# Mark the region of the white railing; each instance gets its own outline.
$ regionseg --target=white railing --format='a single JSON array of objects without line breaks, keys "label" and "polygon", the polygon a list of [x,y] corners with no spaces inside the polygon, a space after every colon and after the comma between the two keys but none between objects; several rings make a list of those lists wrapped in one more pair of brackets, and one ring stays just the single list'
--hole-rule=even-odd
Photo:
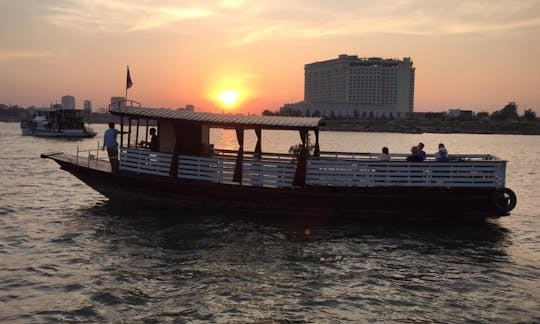
[{"label": "white railing", "polygon": [[[357,159],[329,158],[318,158],[310,157],[307,162],[306,184],[317,186],[351,186],[374,187],[404,186],[439,187],[479,187],[500,188],[505,186],[506,161],[487,155],[460,155],[459,160],[448,162],[436,162],[432,160],[414,163],[404,161],[402,154],[393,156],[392,161],[380,161],[358,154]],[[291,187],[294,179],[297,164],[291,160],[291,156],[284,154],[257,159],[249,154],[243,158],[242,171],[242,185],[269,187]],[[236,164],[236,157],[228,154],[207,157],[180,155],[178,161],[178,179],[201,180],[219,183],[232,183]],[[141,149],[121,148],[120,153],[120,169],[140,173],[168,176],[173,155],[167,153],[159,153]]]},{"label": "white railing", "polygon": [[243,160],[243,173],[242,184],[247,185],[270,187],[291,187],[292,185],[296,169],[296,164],[288,162],[272,161],[252,159]]},{"label": "white railing", "polygon": [[[252,151],[244,151],[243,154],[244,159],[249,159],[249,158],[261,160],[269,160],[285,162],[290,162],[294,160],[293,155],[286,153],[271,153],[263,152],[259,154]],[[214,156],[224,156],[231,157],[235,158],[239,152],[236,150],[213,149]]]},{"label": "white railing", "polygon": [[[380,154],[378,153],[368,153],[346,152],[337,152],[325,151],[320,153],[320,158],[327,159],[354,160],[379,160]],[[502,161],[495,156],[487,154],[450,154],[448,158],[452,161]],[[404,161],[409,154],[393,153],[389,155],[391,161]],[[435,154],[426,154],[426,161],[435,161]]]},{"label": "white railing", "polygon": [[120,170],[133,171],[131,172],[150,174],[165,176],[169,176],[170,167],[172,158],[172,154],[167,153],[155,152],[145,150],[126,148],[119,149],[120,159]]},{"label": "white railing", "polygon": [[[92,162],[97,162],[99,159],[100,146],[98,140],[96,148],[86,149],[80,149],[79,145],[77,145],[76,158],[75,164],[80,165],[85,165],[90,168]],[[87,153],[86,157],[82,157],[83,153]]]},{"label": "white railing", "polygon": [[202,157],[196,156],[180,155],[178,163],[178,178],[196,180],[203,180],[220,183],[228,182],[232,182],[236,163],[236,159],[231,157]]},{"label": "white railing", "polygon": [[323,159],[312,159],[307,161],[306,184],[324,186],[363,186],[367,187],[386,186],[411,186],[434,187],[504,187],[505,181],[505,161],[474,161],[438,162],[430,161],[413,163],[404,161],[370,161]]},{"label": "white railing", "polygon": [[[281,154],[264,154],[262,158],[254,158],[252,152],[246,152],[242,165],[242,184],[246,185],[270,187],[290,187],[292,184],[296,167],[296,163],[290,163],[291,159],[291,155]],[[220,183],[228,182],[232,183],[236,164],[236,154],[232,155],[233,151],[227,151],[223,150],[218,153],[221,155],[209,157],[203,157],[180,155],[178,169],[178,178],[196,180],[203,180]]]}]

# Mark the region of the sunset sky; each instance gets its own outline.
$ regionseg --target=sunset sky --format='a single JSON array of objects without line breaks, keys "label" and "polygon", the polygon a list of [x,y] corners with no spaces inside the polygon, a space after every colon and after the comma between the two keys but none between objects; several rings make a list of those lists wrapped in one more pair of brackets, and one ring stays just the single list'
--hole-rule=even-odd
[{"label": "sunset sky", "polygon": [[326,0],[269,1],[111,0],[0,0],[0,103],[27,106],[48,106],[67,94],[74,95],[80,108],[84,99],[92,100],[93,110],[108,105],[111,96],[125,96],[126,65],[130,67],[133,84],[128,93],[129,98],[139,101],[145,106],[178,108],[192,103],[199,111],[233,111],[258,114],[265,109],[276,110],[285,103],[303,100],[304,64],[335,58],[340,54],[390,58],[411,57],[416,68],[415,111],[440,111],[455,108],[489,111],[501,109],[508,101],[517,101],[520,111],[531,107],[540,114],[540,0],[487,0],[483,1],[427,0],[330,1]]}]

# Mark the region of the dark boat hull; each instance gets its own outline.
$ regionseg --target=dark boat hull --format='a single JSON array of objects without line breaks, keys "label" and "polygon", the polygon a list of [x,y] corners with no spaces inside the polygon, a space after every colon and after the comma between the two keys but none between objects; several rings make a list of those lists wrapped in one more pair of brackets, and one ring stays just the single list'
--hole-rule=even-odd
[{"label": "dark boat hull", "polygon": [[486,188],[435,188],[413,187],[337,187],[267,188],[234,184],[223,184],[201,181],[190,181],[169,177],[163,177],[127,172],[112,173],[106,170],[86,167],[49,155],[41,156],[55,160],[65,170],[69,172],[94,189],[112,200],[126,201],[132,204],[141,204],[155,207],[188,208],[216,208],[223,211],[244,212],[251,214],[267,214],[288,216],[293,215],[305,215],[309,217],[346,217],[372,219],[390,218],[431,220],[440,221],[445,220],[476,221],[508,215],[508,212],[502,211],[493,204],[494,189]]},{"label": "dark boat hull", "polygon": [[94,138],[97,134],[96,132],[84,131],[84,132],[77,130],[71,132],[69,131],[46,130],[38,129],[38,130],[27,127],[21,127],[22,135],[26,135],[30,136],[50,138]]}]

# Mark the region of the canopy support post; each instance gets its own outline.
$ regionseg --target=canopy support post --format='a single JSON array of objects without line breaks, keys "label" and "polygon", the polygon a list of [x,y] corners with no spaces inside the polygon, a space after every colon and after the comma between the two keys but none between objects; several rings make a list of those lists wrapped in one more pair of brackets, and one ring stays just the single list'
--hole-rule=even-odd
[{"label": "canopy support post", "polygon": [[314,131],[315,135],[315,141],[314,156],[316,157],[320,157],[319,137],[319,129],[315,129]]},{"label": "canopy support post", "polygon": [[131,128],[132,120],[130,116],[128,119],[128,137],[127,142],[128,140],[127,147],[130,148],[131,138]]},{"label": "canopy support post", "polygon": [[233,177],[233,182],[237,182],[241,184],[243,175],[242,174],[243,165],[244,137],[244,129],[240,127],[236,129],[236,133],[239,145],[238,153],[237,155],[234,174]]},{"label": "canopy support post", "polygon": [[302,143],[300,147],[300,151],[297,158],[297,165],[293,182],[293,186],[299,186],[304,187],[306,179],[307,162],[308,148],[307,150],[308,129],[300,129],[300,138]]},{"label": "canopy support post", "polygon": [[146,128],[145,139],[145,143],[148,144],[148,140],[149,124],[149,119],[146,119]]},{"label": "canopy support post", "polygon": [[139,133],[140,119],[138,118],[136,119],[137,123],[136,134],[135,144],[135,148],[139,147],[138,146],[139,137]]},{"label": "canopy support post", "polygon": [[120,130],[121,134],[120,147],[123,147],[124,140],[123,142],[124,135],[123,137],[124,131],[124,117],[125,116],[121,115],[120,120]]},{"label": "canopy support post", "polygon": [[261,135],[261,127],[259,126],[254,129],[257,137],[257,142],[255,148],[255,154],[254,154],[256,158],[260,159],[262,155],[262,147],[261,140],[262,142]]}]

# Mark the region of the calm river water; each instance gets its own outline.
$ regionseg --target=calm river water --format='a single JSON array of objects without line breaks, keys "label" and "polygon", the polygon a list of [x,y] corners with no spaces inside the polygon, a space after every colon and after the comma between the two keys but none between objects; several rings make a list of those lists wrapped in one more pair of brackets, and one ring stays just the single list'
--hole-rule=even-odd
[{"label": "calm river water", "polygon": [[[55,151],[75,152],[76,146],[95,147],[103,134],[104,125],[94,126],[100,135],[94,139],[76,140],[43,139],[21,136],[17,124],[0,123],[1,154],[0,183],[0,322],[288,322],[470,322],[540,322],[540,136],[321,132],[321,149],[328,151],[378,152],[382,146],[388,146],[391,152],[408,152],[411,145],[424,141],[427,153],[433,153],[439,141],[445,143],[451,153],[490,153],[508,160],[507,184],[518,195],[518,204],[511,216],[483,224],[460,226],[394,223],[311,223],[305,220],[259,220],[201,211],[167,211],[114,204],[59,168],[53,161],[40,159],[39,153]],[[291,132],[263,132],[263,150],[283,152],[299,141],[298,134]],[[218,148],[237,148],[233,132],[218,131],[211,134]],[[247,151],[255,145],[254,136],[250,133],[246,140]]]}]

